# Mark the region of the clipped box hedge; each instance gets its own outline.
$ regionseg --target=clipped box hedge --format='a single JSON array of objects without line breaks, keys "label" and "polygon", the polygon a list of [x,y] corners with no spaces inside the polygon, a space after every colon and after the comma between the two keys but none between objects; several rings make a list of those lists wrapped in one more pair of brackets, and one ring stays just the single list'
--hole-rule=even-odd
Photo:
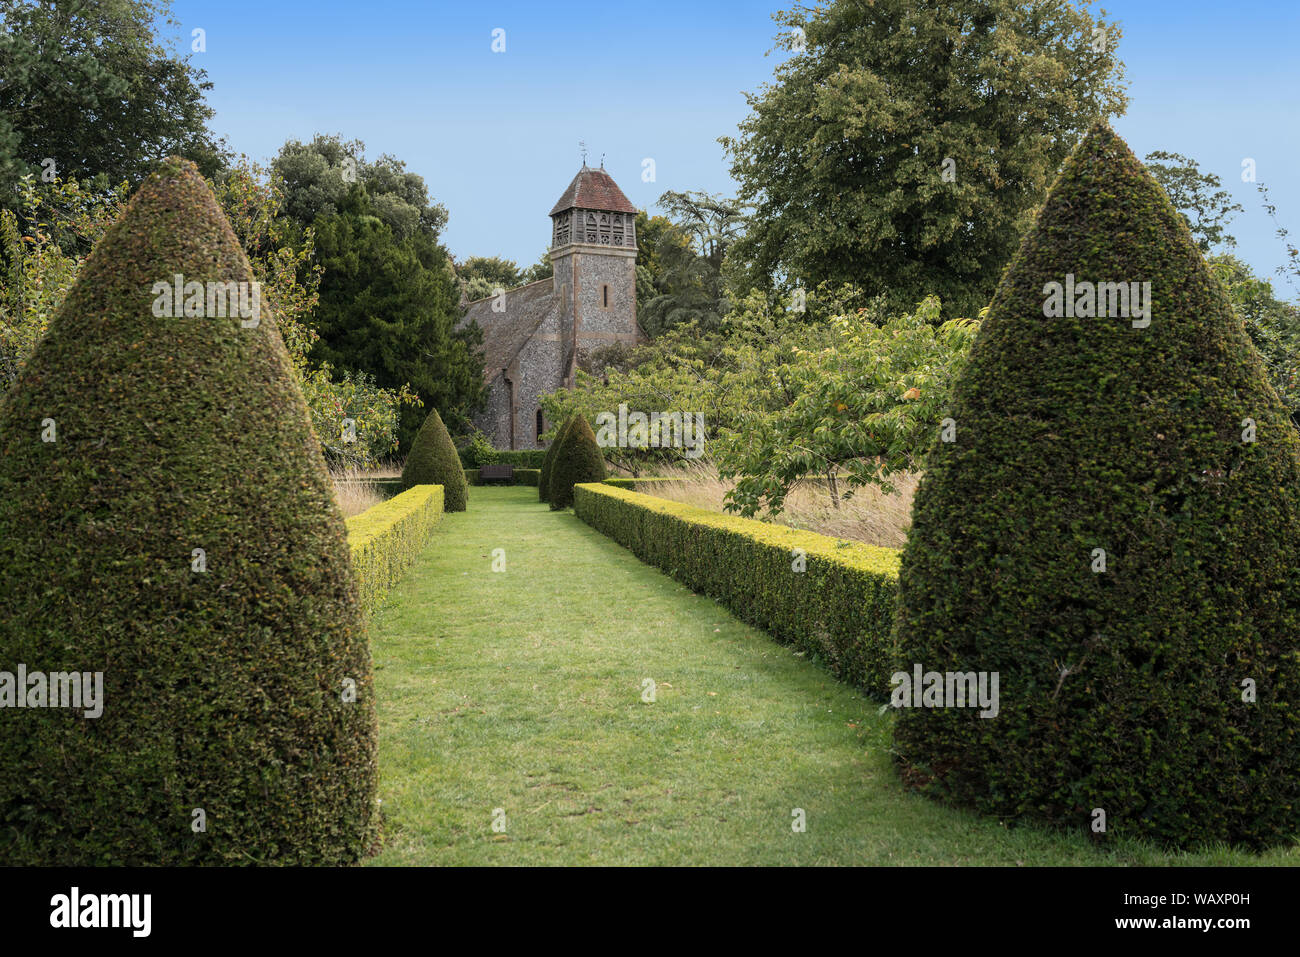
[{"label": "clipped box hedge", "polygon": [[[772,636],[818,658],[838,678],[884,700],[888,696],[894,665],[891,636],[900,552],[706,510],[601,483],[575,485],[575,515],[629,549],[639,558],[662,569],[695,591],[721,602],[740,618],[769,632]],[[803,550],[804,571],[796,571],[798,548]]]},{"label": "clipped box hedge", "polygon": [[[528,468],[514,468],[512,480],[509,485],[537,487],[539,483],[540,469]],[[479,469],[465,469],[466,481],[472,486],[478,486],[484,484],[479,477]],[[489,484],[507,484],[493,479]]]},{"label": "clipped box hedge", "polygon": [[635,491],[643,490],[662,484],[684,481],[682,477],[616,477],[603,480],[603,484],[618,488]]},{"label": "clipped box hedge", "polygon": [[425,545],[443,514],[444,491],[441,485],[418,485],[346,520],[347,536],[353,564],[358,578],[361,603],[367,615],[373,612]]},{"label": "clipped box hedge", "polygon": [[473,469],[486,464],[500,464],[532,469],[540,469],[547,449],[533,449],[499,450],[494,451],[490,459],[479,459],[471,445],[457,450],[463,466],[467,469]]}]

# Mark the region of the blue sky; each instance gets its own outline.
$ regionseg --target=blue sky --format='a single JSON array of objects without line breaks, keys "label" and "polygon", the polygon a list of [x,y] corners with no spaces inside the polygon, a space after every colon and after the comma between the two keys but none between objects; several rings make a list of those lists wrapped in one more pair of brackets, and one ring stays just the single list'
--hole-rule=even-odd
[{"label": "blue sky", "polygon": [[[776,27],[770,16],[789,4],[767,0],[559,0],[523,3],[299,0],[175,0],[173,37],[188,50],[193,28],[205,29],[207,49],[193,58],[209,74],[215,129],[236,151],[265,162],[287,138],[308,139],[319,131],[364,140],[369,157],[391,152],[426,179],[432,196],[451,212],[444,238],[454,256],[502,255],[527,265],[538,258],[550,239],[549,210],[580,165],[578,141],[586,141],[592,166],[602,161],[634,203],[650,208],[665,189],[735,192],[718,136],[731,135],[747,111],[744,95],[769,80],[783,53],[772,50]],[[1220,176],[1246,210],[1233,224],[1239,255],[1266,276],[1283,261],[1283,249],[1253,187],[1241,181],[1241,160],[1254,158],[1259,180],[1268,183],[1282,223],[1300,237],[1300,81],[1296,38],[1300,36],[1300,2],[1260,0],[1245,4],[1184,0],[1115,0],[1104,8],[1123,27],[1120,55],[1126,64],[1130,107],[1113,125],[1140,157],[1154,148],[1182,152]],[[505,30],[505,53],[492,53],[492,30]],[[642,162],[655,161],[656,181],[642,182]]]}]

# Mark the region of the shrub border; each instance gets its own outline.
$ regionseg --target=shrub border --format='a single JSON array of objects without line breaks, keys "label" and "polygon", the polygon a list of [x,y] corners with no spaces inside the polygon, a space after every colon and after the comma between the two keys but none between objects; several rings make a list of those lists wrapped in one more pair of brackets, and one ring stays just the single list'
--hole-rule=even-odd
[{"label": "shrub border", "polygon": [[[694,590],[720,602],[738,617],[821,661],[836,677],[881,700],[887,700],[895,664],[891,634],[899,565],[899,550],[846,541],[770,523],[723,514],[600,483],[575,485],[575,513],[580,519]],[[804,550],[806,569],[795,572],[795,548]]]},{"label": "shrub border", "polygon": [[418,485],[345,520],[347,537],[358,582],[361,607],[367,616],[372,613],[422,550],[443,514],[444,490],[442,485]]},{"label": "shrub border", "polygon": [[603,480],[603,484],[618,488],[635,491],[641,488],[653,485],[685,481],[682,477],[652,477],[614,477]]},{"label": "shrub border", "polygon": [[[504,485],[538,487],[540,475],[540,469],[514,468],[512,481],[508,483],[503,483],[499,481],[494,481],[489,484],[498,485]],[[464,469],[467,482],[472,486],[479,486],[483,484],[479,478],[479,469]]]},{"label": "shrub border", "polygon": [[465,446],[457,449],[462,466],[467,470],[473,470],[485,464],[505,464],[514,465],[521,468],[539,469],[547,448],[507,450],[496,450],[490,460],[480,461],[471,453],[471,447]]}]

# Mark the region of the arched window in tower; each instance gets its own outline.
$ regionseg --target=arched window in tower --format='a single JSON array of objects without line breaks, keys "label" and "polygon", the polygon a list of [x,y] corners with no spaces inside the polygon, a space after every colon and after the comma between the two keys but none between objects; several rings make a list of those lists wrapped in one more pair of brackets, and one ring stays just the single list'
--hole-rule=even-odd
[{"label": "arched window in tower", "polygon": [[538,409],[536,412],[536,444],[540,445],[542,441],[541,436],[544,429],[544,419],[542,410]]}]

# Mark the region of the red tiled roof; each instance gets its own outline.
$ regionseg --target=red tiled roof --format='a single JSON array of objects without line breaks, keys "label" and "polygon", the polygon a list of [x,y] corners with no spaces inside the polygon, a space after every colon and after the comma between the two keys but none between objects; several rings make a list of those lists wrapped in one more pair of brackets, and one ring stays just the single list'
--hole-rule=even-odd
[{"label": "red tiled roof", "polygon": [[558,213],[574,207],[596,210],[630,213],[635,214],[638,210],[625,196],[609,174],[603,169],[593,169],[584,165],[549,214],[553,216]]}]

